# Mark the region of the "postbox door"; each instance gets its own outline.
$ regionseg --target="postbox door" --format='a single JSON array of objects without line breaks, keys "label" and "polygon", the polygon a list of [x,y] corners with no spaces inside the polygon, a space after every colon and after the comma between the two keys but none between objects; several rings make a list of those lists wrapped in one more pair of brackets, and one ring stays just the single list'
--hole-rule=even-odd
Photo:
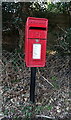
[{"label": "postbox door", "polygon": [[45,62],[46,50],[46,40],[41,39],[43,40],[37,39],[39,40],[35,39],[29,39],[29,44],[28,48],[29,46],[28,50],[29,49],[28,53],[28,57],[27,66],[30,67],[40,67],[43,66],[41,67],[45,66]]}]

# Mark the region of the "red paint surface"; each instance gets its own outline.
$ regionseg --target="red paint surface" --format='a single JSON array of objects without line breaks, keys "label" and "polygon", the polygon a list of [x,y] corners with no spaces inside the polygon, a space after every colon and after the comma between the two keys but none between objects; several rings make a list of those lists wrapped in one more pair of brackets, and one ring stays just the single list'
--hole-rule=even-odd
[{"label": "red paint surface", "polygon": [[[25,58],[26,66],[29,67],[44,67],[45,66],[46,58],[46,48],[47,38],[48,24],[48,19],[42,18],[38,18],[28,17],[27,20],[25,30]],[[41,53],[40,57],[41,55],[40,59],[33,59],[33,44],[41,44],[41,52],[39,53]]]}]

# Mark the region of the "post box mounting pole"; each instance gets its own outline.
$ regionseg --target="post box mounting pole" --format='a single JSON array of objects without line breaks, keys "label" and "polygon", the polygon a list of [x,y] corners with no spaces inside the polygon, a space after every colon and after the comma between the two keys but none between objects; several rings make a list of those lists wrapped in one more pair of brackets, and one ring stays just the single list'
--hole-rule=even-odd
[{"label": "post box mounting pole", "polygon": [[35,86],[36,74],[36,67],[31,67],[31,75],[30,88],[30,102],[35,103]]}]

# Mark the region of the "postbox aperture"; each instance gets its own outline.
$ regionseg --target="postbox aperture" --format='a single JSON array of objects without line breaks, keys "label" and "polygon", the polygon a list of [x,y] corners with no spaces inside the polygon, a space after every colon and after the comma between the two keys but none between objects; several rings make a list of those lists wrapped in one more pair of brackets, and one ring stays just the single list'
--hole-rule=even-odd
[{"label": "postbox aperture", "polygon": [[46,47],[47,37],[48,23],[48,19],[43,18],[39,18],[29,17],[27,19],[25,30],[25,58],[26,66],[29,67],[43,67],[45,66],[46,58]]}]

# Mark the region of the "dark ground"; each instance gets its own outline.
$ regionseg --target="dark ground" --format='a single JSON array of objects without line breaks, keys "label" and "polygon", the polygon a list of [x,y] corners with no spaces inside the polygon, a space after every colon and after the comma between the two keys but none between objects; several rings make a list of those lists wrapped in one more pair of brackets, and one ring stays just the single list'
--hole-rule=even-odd
[{"label": "dark ground", "polygon": [[[36,83],[35,98],[36,102],[36,106],[35,113],[40,115],[44,115],[48,116],[52,118],[57,118],[54,120],[69,120],[71,119],[70,108],[70,94],[69,96],[70,90],[70,86],[71,72],[71,68],[70,63],[71,57],[67,55],[66,56],[62,56],[58,55],[57,54],[52,52],[48,56],[47,54],[47,59],[46,66],[43,68],[37,68]],[[28,68],[26,67],[24,61],[23,63],[23,58],[21,54],[21,53],[14,52],[12,53],[5,51],[3,51],[2,60],[2,64],[1,62],[2,68],[2,73],[1,78],[2,82],[3,98],[3,102],[2,109],[5,115],[5,116],[9,117],[17,116],[21,117],[22,116],[27,112],[29,113],[30,111],[28,105],[29,107],[29,102],[30,78],[30,68]],[[49,119],[41,118],[37,118],[33,120],[47,120]],[[5,118],[1,120],[7,120]],[[25,120],[26,119],[22,119],[21,120]],[[17,120],[17,118],[15,119]]]}]

